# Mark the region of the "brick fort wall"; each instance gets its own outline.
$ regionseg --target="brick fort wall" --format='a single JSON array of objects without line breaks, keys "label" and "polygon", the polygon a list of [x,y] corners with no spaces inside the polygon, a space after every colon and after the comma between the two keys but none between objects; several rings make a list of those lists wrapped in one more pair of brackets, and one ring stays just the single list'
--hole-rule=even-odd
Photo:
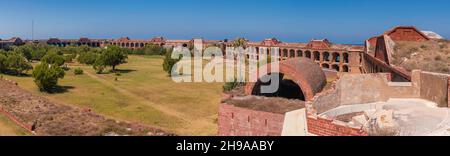
[{"label": "brick fort wall", "polygon": [[284,121],[285,115],[267,112],[252,110],[244,108],[237,107],[224,103],[219,106],[219,115],[218,120],[219,136],[281,136],[283,128]]}]

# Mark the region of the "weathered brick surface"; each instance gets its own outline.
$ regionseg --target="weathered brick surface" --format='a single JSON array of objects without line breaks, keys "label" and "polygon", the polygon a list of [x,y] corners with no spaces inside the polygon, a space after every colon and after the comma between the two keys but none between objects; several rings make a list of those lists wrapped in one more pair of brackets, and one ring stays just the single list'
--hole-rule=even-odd
[{"label": "weathered brick surface", "polygon": [[429,40],[429,38],[419,31],[417,28],[413,27],[403,26],[398,26],[400,27],[396,27],[389,31],[384,34],[386,34],[395,41],[425,41]]},{"label": "weathered brick surface", "polygon": [[349,127],[343,125],[335,124],[333,120],[331,120],[319,118],[308,117],[307,120],[308,128],[308,132],[315,135],[322,136],[367,136],[367,133],[366,133],[361,129]]},{"label": "weathered brick surface", "polygon": [[[301,58],[296,59],[291,59],[279,62],[279,69],[273,69],[271,68],[274,63],[264,65],[264,66],[260,67],[259,71],[266,71],[262,73],[258,73],[259,78],[267,75],[270,73],[281,73],[287,75],[300,87],[302,91],[306,101],[312,100],[316,93],[320,92],[325,87],[326,83],[326,75],[322,71],[321,67],[314,62],[309,59]],[[245,86],[245,91],[247,95],[251,95],[255,87],[257,87],[256,83],[247,83],[246,88]]]},{"label": "weathered brick surface", "polygon": [[450,78],[449,76],[448,83],[448,94],[447,98],[448,102],[448,106],[450,109]]},{"label": "weathered brick surface", "polygon": [[219,116],[218,121],[219,135],[222,136],[281,136],[284,120],[284,114],[278,114],[266,112],[252,110],[243,108],[236,107],[232,105],[225,104],[221,104],[219,108]]}]

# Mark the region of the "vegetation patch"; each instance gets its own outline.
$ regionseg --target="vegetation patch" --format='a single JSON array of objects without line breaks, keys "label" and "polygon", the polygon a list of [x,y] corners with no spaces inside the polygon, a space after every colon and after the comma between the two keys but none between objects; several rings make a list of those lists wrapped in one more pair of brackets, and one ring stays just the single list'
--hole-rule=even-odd
[{"label": "vegetation patch", "polygon": [[432,40],[425,42],[418,42],[404,41],[396,42],[396,46],[394,48],[395,52],[393,53],[391,62],[395,65],[403,67],[408,70],[419,69],[425,71],[436,72],[450,74],[450,51],[449,47],[450,45],[450,41],[444,40]]}]

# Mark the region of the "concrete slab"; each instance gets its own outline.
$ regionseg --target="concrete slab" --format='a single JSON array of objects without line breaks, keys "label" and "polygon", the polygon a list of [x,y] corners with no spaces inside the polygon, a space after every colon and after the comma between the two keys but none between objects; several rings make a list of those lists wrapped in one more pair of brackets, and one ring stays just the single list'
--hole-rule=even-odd
[{"label": "concrete slab", "polygon": [[365,115],[358,115],[360,116],[356,116],[352,118],[352,121],[354,125],[361,126],[365,125],[367,122],[368,121]]},{"label": "concrete slab", "polygon": [[[393,114],[392,118],[395,122],[400,128],[400,136],[450,136],[450,108],[438,108],[436,103],[421,99],[391,99],[386,102],[373,103],[367,104],[354,105],[342,106],[328,111],[320,115],[332,117],[338,115],[360,111],[365,111],[365,117],[372,118],[377,116],[376,110],[381,106],[383,110],[392,110]],[[352,120],[351,124],[357,124],[358,120]]]}]

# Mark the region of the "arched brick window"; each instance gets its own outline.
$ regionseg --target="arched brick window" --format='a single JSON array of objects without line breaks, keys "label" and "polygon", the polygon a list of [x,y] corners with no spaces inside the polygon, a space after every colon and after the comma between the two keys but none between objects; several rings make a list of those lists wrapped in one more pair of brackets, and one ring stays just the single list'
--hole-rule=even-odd
[{"label": "arched brick window", "polygon": [[316,61],[320,61],[320,52],[316,51],[314,53],[314,60]]},{"label": "arched brick window", "polygon": [[297,50],[297,57],[303,57],[303,52],[301,50]]},{"label": "arched brick window", "polygon": [[311,52],[310,51],[306,51],[305,53],[305,57],[309,58],[309,59],[313,58],[311,56]]},{"label": "arched brick window", "polygon": [[330,60],[330,53],[328,52],[324,52],[323,55],[323,61],[329,62]]},{"label": "arched brick window", "polygon": [[289,55],[290,58],[295,58],[295,50],[291,49],[289,53],[290,57]]}]

